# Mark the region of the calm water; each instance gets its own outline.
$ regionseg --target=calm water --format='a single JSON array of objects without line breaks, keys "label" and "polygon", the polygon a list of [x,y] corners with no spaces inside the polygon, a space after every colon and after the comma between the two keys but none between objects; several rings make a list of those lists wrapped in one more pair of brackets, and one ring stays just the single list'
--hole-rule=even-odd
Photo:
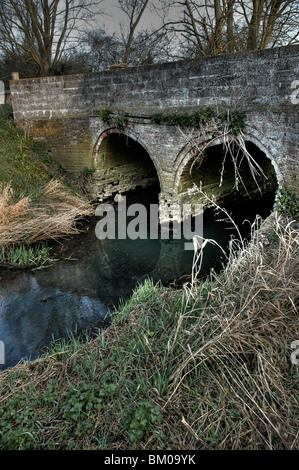
[{"label": "calm water", "polygon": [[[88,231],[54,247],[59,260],[44,269],[11,273],[7,276],[0,272],[0,339],[5,345],[5,365],[2,369],[13,366],[23,358],[35,359],[40,353],[41,348],[45,347],[54,339],[66,337],[68,333],[80,330],[92,323],[104,319],[110,309],[118,304],[120,298],[127,298],[138,283],[149,277],[156,282],[161,281],[165,283],[185,278],[191,273],[193,257],[193,252],[184,250],[184,240],[98,240],[95,235],[95,225],[91,224]],[[211,213],[204,214],[204,236],[214,239],[225,248],[232,233],[227,224],[216,222]],[[219,259],[221,252],[219,248],[211,245],[205,249],[203,271],[207,272]],[[263,205],[263,211],[270,211],[268,203]],[[256,211],[255,207],[252,211],[252,218]]]}]

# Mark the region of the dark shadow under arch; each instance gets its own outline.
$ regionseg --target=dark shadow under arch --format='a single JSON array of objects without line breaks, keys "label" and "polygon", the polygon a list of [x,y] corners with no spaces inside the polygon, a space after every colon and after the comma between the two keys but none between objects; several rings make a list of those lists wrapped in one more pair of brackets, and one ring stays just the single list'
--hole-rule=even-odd
[{"label": "dark shadow under arch", "polygon": [[131,192],[137,189],[151,188],[154,196],[160,192],[160,185],[157,170],[147,150],[136,140],[118,131],[112,131],[106,132],[101,138],[96,150],[95,165],[95,183],[97,191],[97,195],[106,198],[112,197],[117,194],[122,194]]},{"label": "dark shadow under arch", "polygon": [[[198,202],[202,202],[202,196],[194,194],[191,196],[187,193],[195,185],[199,188],[202,182],[202,189],[209,197],[214,196],[219,204],[243,204],[248,201],[272,194],[274,204],[274,194],[278,184],[275,170],[271,161],[261,149],[257,145],[249,141],[245,141],[246,148],[249,153],[257,164],[261,167],[262,173],[256,175],[256,182],[253,178],[248,161],[241,149],[236,147],[234,150],[234,156],[237,160],[238,170],[241,180],[236,188],[236,179],[235,169],[231,155],[226,154],[226,147],[222,144],[218,144],[207,148],[202,156],[197,161],[196,157],[190,157],[181,172],[179,182],[177,189],[182,203]],[[220,183],[222,175],[222,183]]]}]

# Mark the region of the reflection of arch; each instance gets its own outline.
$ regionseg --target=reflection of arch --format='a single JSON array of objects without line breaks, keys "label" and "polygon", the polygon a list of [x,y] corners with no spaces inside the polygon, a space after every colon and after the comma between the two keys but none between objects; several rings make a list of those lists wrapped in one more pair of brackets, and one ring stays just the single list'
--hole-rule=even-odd
[{"label": "reflection of arch", "polygon": [[[180,267],[178,254],[182,251],[184,246],[180,240],[164,240],[160,239],[160,252],[158,260],[151,274],[155,276],[160,279],[161,278],[165,281],[173,280],[182,276],[182,273]],[[191,271],[191,265],[190,268]]]},{"label": "reflection of arch", "polygon": [[[186,145],[181,151],[178,155],[176,159],[174,167],[175,171],[174,186],[174,192],[178,194],[180,191],[180,186],[182,178],[183,172],[187,170],[188,164],[191,168],[191,165],[194,160],[194,155],[191,150],[196,146]],[[282,179],[282,175],[280,171],[279,167],[273,155],[270,151],[269,148],[253,135],[248,133],[249,134],[244,134],[244,141],[250,146],[254,145],[256,149],[260,154],[264,154],[264,157],[271,162],[277,181],[280,182]],[[214,139],[207,146],[207,142],[199,142],[198,147],[200,150],[200,147],[205,148],[208,153],[212,148],[215,148],[223,146],[224,142],[223,138],[221,137]],[[206,158],[204,154],[201,160],[198,164],[199,168]]]},{"label": "reflection of arch", "polygon": [[99,158],[101,147],[105,139],[110,136],[117,135],[124,137],[126,139],[130,139],[140,146],[143,150],[147,154],[155,169],[160,187],[161,191],[163,191],[163,179],[160,171],[159,166],[155,158],[154,152],[149,149],[147,144],[140,136],[130,129],[126,129],[123,131],[117,128],[110,128],[101,132],[99,136],[97,137],[93,153],[93,167],[96,169],[99,163]]}]

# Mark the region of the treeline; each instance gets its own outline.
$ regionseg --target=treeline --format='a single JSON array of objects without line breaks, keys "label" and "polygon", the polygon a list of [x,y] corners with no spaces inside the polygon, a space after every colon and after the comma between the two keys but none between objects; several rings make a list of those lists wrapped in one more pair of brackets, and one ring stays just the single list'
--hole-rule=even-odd
[{"label": "treeline", "polygon": [[250,50],[256,50],[298,43],[299,0],[212,0],[196,1],[188,0],[171,2],[164,0],[157,2],[153,0],[115,0],[109,3],[115,7],[115,26],[108,31],[105,24],[108,20],[105,3],[87,0],[2,0],[0,4],[0,80],[4,80],[8,86],[12,71],[18,71],[21,78],[37,76],[57,75],[105,70],[114,64],[134,65],[147,64]]}]

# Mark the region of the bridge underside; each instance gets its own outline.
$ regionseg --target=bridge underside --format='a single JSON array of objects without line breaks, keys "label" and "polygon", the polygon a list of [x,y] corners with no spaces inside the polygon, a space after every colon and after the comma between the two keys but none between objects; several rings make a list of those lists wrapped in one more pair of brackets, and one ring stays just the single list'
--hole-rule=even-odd
[{"label": "bridge underside", "polygon": [[157,187],[158,181],[158,176],[154,165],[148,153],[140,143],[130,137],[118,132],[113,132],[106,135],[101,142],[96,151],[95,156],[95,171],[92,185],[95,196],[105,199],[112,197],[118,194],[123,194],[128,192],[137,188],[146,188],[152,186]]},{"label": "bridge underside", "polygon": [[272,195],[274,203],[274,193],[278,184],[277,174],[271,161],[257,145],[247,140],[243,149],[234,142],[228,146],[220,143],[204,148],[206,143],[201,143],[196,150],[192,149],[186,152],[179,152],[176,165],[171,172],[162,171],[158,173],[154,155],[150,155],[149,151],[141,144],[131,137],[116,129],[111,129],[102,133],[95,147],[94,154],[94,173],[91,188],[93,197],[109,200],[120,194],[124,195],[136,189],[147,189],[151,194],[153,203],[159,197],[160,207],[166,209],[161,212],[163,220],[172,215],[169,207],[199,204],[210,205],[208,198],[223,206],[230,205],[247,204],[262,196]]},{"label": "bridge underside", "polygon": [[[240,147],[233,145],[229,148],[223,144],[220,144],[207,148],[203,154],[191,157],[182,170],[177,187],[177,193],[179,198],[180,204],[205,203],[206,199],[202,193],[213,200],[220,205],[228,203],[233,204],[240,204],[257,197],[271,193],[277,189],[277,177],[273,166],[270,159],[256,145],[251,142],[245,142],[246,146],[244,152]],[[196,190],[196,188],[201,188],[202,192]]]}]

